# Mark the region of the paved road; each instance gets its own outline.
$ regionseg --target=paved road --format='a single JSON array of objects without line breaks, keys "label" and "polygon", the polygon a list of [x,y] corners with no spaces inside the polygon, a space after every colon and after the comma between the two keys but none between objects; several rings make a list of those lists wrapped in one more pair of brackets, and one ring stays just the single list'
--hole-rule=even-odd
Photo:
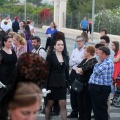
[{"label": "paved road", "polygon": [[[111,116],[111,120],[120,120],[120,108],[117,108],[113,106],[111,106],[111,114],[110,112]],[[67,48],[70,55],[71,55],[73,47],[75,43],[76,42],[72,39],[67,39],[66,37]],[[37,31],[36,35],[40,36],[43,48],[45,46],[46,40],[45,34],[41,33],[38,33]],[[69,114],[71,110],[70,101],[69,96],[67,96],[67,114]],[[45,120],[45,115],[41,114],[39,114],[37,120]],[[61,120],[60,116],[54,116],[53,115],[52,120]],[[77,120],[75,119],[67,119],[70,120]]]}]

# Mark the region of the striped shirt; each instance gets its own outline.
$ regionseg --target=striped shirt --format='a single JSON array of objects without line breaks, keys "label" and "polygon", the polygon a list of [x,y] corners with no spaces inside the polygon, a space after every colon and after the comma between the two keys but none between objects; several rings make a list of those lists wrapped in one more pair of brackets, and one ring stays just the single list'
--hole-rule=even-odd
[{"label": "striped shirt", "polygon": [[97,63],[94,67],[93,72],[89,80],[89,84],[94,84],[101,85],[110,86],[112,83],[112,78],[114,67],[114,65],[111,59],[107,58],[105,59],[99,64]]}]

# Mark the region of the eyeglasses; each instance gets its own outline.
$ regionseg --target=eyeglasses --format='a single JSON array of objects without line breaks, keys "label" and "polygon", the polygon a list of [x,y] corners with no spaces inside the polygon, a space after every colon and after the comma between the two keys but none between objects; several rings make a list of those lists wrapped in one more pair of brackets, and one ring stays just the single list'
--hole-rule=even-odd
[{"label": "eyeglasses", "polygon": [[75,41],[78,42],[83,42],[85,40],[78,40],[80,41]]}]

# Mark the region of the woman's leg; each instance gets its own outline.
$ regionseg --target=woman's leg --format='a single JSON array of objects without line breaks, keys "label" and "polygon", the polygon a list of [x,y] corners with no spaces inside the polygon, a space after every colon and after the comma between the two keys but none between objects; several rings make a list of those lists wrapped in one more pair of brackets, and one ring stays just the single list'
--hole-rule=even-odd
[{"label": "woman's leg", "polygon": [[54,101],[52,100],[47,100],[47,104],[45,110],[45,116],[46,120],[49,120],[50,119],[50,115],[51,109],[53,105]]},{"label": "woman's leg", "polygon": [[66,104],[66,100],[59,100],[60,112],[62,120],[67,120],[67,115]]}]

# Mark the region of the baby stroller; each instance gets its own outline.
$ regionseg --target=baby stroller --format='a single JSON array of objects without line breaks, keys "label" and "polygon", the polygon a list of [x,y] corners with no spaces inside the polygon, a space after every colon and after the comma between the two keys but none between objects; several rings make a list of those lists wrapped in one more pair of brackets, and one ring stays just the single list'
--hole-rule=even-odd
[{"label": "baby stroller", "polygon": [[[115,107],[120,107],[120,86],[117,85],[116,88],[115,94],[113,99],[112,102]],[[120,72],[117,78],[116,77],[116,82],[120,82]]]}]

